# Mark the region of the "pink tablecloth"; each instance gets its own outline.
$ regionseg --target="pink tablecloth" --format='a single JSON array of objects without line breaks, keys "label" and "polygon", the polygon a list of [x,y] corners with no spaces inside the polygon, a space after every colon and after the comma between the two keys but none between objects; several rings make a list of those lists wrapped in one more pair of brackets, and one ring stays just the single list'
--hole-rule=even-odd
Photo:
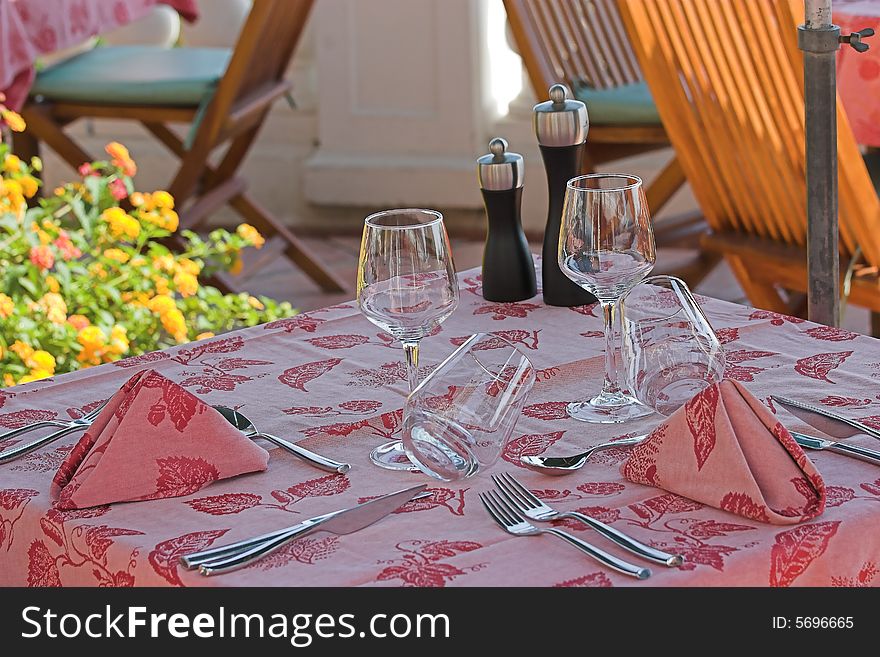
[{"label": "pink tablecloth", "polygon": [[6,106],[16,110],[20,109],[34,80],[34,63],[41,54],[49,53],[76,45],[95,35],[122,26],[147,14],[151,7],[157,4],[166,4],[174,8],[187,20],[195,20],[198,15],[197,0],[0,0],[0,89],[6,96]]},{"label": "pink tablecloth", "polygon": [[[286,452],[272,450],[268,471],[219,482],[190,496],[62,513],[51,508],[49,489],[53,473],[79,436],[72,436],[0,469],[0,585],[260,585],[469,586],[524,585],[564,586],[823,585],[880,585],[880,468],[836,454],[810,452],[829,489],[828,509],[819,517],[795,526],[766,525],[624,480],[619,471],[625,450],[603,451],[578,473],[557,479],[519,468],[518,455],[550,451],[563,455],[627,432],[643,432],[658,421],[651,417],[626,426],[585,425],[565,417],[564,403],[596,392],[601,383],[603,338],[595,308],[550,308],[537,298],[517,305],[484,302],[475,272],[462,274],[462,301],[456,313],[422,347],[425,368],[438,363],[461,337],[478,330],[495,331],[518,344],[540,369],[539,380],[502,460],[491,471],[456,484],[431,483],[432,496],[352,536],[318,535],[305,539],[244,570],[208,579],[177,568],[179,554],[261,533],[427,479],[419,475],[383,471],[367,462],[370,449],[397,434],[405,388],[401,349],[362,317],[354,304],[344,304],[202,342],[0,392],[0,426],[13,427],[40,417],[72,417],[114,391],[140,367],[152,366],[210,403],[236,406],[262,428],[354,465],[348,476],[322,474]],[[728,351],[729,374],[760,398],[779,392],[832,407],[846,414],[880,424],[880,344],[874,339],[720,301],[702,300]],[[491,487],[490,473],[507,470],[561,509],[581,509],[647,542],[685,553],[688,561],[683,571],[654,567],[655,576],[644,583],[610,572],[554,537],[515,538],[495,526],[479,503],[478,493]],[[608,543],[580,524],[565,521],[571,531],[606,548]],[[780,417],[792,427],[806,428],[780,410]]]},{"label": "pink tablecloth", "polygon": [[864,28],[874,28],[876,35],[865,40],[871,46],[867,52],[859,53],[848,46],[842,44],[838,57],[837,73],[839,94],[858,143],[869,146],[880,147],[880,0],[833,0],[834,22],[840,26],[843,34],[848,34]]}]

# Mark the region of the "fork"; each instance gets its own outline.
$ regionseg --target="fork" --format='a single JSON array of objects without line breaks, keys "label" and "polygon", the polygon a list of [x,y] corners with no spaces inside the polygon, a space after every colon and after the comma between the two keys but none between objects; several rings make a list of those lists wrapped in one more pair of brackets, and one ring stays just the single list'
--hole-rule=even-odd
[{"label": "fork", "polygon": [[493,491],[479,494],[480,499],[490,516],[507,532],[516,536],[536,536],[547,533],[557,536],[600,562],[621,573],[640,579],[646,579],[652,574],[650,569],[636,566],[620,559],[582,540],[556,528],[540,529],[529,523],[508,503]]},{"label": "fork", "polygon": [[33,451],[63,436],[76,431],[89,428],[108,402],[109,398],[98,406],[82,416],[69,422],[55,421],[46,421],[25,426],[0,436],[1,441],[30,431],[36,428],[44,426],[63,426],[60,430],[31,442],[8,449],[0,453],[0,464],[4,464]]},{"label": "fork", "polygon": [[683,556],[667,553],[651,547],[588,515],[578,512],[562,512],[547,505],[507,472],[500,475],[493,475],[492,479],[506,500],[516,507],[516,509],[532,521],[547,522],[558,519],[571,518],[582,521],[603,536],[632,553],[654,562],[671,567],[681,566],[684,560]]}]

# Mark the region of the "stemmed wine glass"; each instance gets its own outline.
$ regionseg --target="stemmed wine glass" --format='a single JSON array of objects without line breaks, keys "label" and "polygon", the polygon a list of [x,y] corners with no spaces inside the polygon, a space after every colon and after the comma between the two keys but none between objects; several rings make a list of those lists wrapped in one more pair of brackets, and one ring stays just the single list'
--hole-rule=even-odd
[{"label": "stemmed wine glass", "polygon": [[649,414],[653,411],[620,390],[616,365],[615,332],[618,299],[652,270],[656,259],[653,229],[641,179],[635,176],[619,174],[591,174],[570,179],[567,183],[559,241],[558,260],[561,269],[571,280],[596,296],[602,308],[606,341],[604,385],[602,391],[591,399],[569,404],[567,409],[570,416],[578,420],[597,423],[618,423]]},{"label": "stemmed wine glass", "polygon": [[[418,209],[397,209],[378,212],[366,217],[361,246],[357,282],[358,305],[366,318],[401,342],[405,353],[409,392],[418,385],[419,341],[451,315],[458,304],[459,294],[450,247],[441,213],[432,210]],[[400,441],[394,441],[373,449],[370,457],[374,464],[390,469],[408,470],[414,467],[407,457]]]}]

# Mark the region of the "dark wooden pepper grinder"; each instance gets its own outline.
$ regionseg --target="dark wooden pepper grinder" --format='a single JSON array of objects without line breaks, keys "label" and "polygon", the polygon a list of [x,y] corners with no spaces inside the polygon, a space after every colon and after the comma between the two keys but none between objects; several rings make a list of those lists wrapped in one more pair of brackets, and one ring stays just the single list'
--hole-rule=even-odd
[{"label": "dark wooden pepper grinder", "polygon": [[522,155],[507,151],[508,144],[503,138],[494,138],[489,143],[490,153],[478,159],[478,177],[484,201],[487,218],[487,236],[483,254],[482,283],[483,298],[493,302],[517,302],[533,297],[537,292],[535,268],[521,223],[521,203],[524,170]]},{"label": "dark wooden pepper grinder", "polygon": [[558,83],[549,89],[550,100],[534,106],[534,124],[547,175],[549,206],[542,251],[543,260],[542,265],[543,297],[545,303],[555,306],[579,306],[596,302],[596,298],[569,279],[561,270],[558,263],[558,245],[565,192],[568,180],[579,175],[584,154],[589,124],[586,105],[578,100],[566,99],[566,87]]}]

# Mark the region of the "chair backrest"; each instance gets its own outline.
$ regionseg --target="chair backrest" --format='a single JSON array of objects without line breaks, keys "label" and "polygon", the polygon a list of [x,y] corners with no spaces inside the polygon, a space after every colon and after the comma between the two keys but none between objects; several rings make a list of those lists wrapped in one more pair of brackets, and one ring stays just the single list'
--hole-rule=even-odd
[{"label": "chair backrest", "polygon": [[[803,246],[806,241],[806,200],[804,102],[802,53],[797,49],[796,26],[803,17],[803,0],[618,0],[619,8],[667,133],[709,225],[714,231],[741,233]],[[869,264],[880,265],[880,204],[841,105],[838,99],[839,208],[842,255],[851,256],[859,246]]]},{"label": "chair backrest", "polygon": [[623,25],[614,0],[504,0],[512,34],[534,89],[541,96],[552,84],[561,82],[570,86],[583,85],[601,89],[620,86],[640,81],[642,77],[637,60],[629,45]]},{"label": "chair backrest", "polygon": [[225,73],[219,84],[202,121],[196,140],[211,144],[224,127],[228,117],[238,111],[244,111],[252,106],[262,109],[267,100],[274,100],[284,85],[284,75],[290,60],[298,44],[313,5],[313,0],[253,0],[251,9],[241,30]]}]

